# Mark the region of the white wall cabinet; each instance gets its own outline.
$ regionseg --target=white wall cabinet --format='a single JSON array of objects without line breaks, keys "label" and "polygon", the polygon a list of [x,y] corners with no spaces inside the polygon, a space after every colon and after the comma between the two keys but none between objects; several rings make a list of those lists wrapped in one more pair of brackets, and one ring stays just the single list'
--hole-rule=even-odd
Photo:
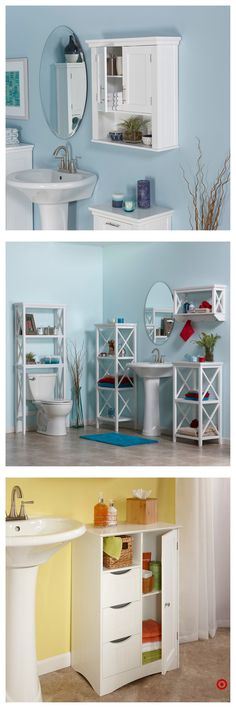
[{"label": "white wall cabinet", "polygon": [[[156,37],[86,40],[92,52],[92,140],[121,147],[127,146],[138,149],[156,151],[168,150],[178,147],[178,47],[181,37],[163,37]],[[152,134],[152,146],[146,146],[140,143],[130,145],[124,141],[112,142],[108,133],[117,129],[120,123],[130,115],[136,114],[148,120],[148,127],[146,131]],[[109,70],[111,57],[119,58],[122,73],[115,71],[110,75]]]},{"label": "white wall cabinet", "polygon": [[[115,527],[99,528],[88,526],[86,534],[73,543],[72,554],[72,665],[74,669],[84,675],[99,695],[105,695],[130,682],[154,673],[162,673],[179,667],[178,588],[178,527],[160,522],[144,527],[132,524],[120,524]],[[103,538],[110,535],[132,535],[134,552],[132,566],[114,570],[103,568]],[[161,659],[144,663],[142,659],[142,621],[151,618],[162,624]],[[151,551],[153,559],[161,560],[162,576],[162,589],[145,594],[142,593],[142,555],[144,551]]]},{"label": "white wall cabinet", "polygon": [[[33,210],[31,201],[17,190],[7,186],[6,195],[6,230],[33,230]],[[14,172],[23,170],[32,169],[32,161],[33,145],[19,144],[20,145],[6,147],[6,176]]]},{"label": "white wall cabinet", "polygon": [[86,97],[86,73],[83,62],[75,63],[59,63],[55,64],[56,70],[57,111],[57,131],[62,135],[70,135],[78,124],[82,117],[84,109],[84,104]]},{"label": "white wall cabinet", "polygon": [[145,209],[136,208],[134,212],[129,213],[125,212],[121,209],[114,208],[108,204],[105,205],[90,207],[89,208],[93,216],[93,230],[108,230],[112,231],[125,230],[171,230],[172,215],[173,211],[170,209],[156,206]]}]

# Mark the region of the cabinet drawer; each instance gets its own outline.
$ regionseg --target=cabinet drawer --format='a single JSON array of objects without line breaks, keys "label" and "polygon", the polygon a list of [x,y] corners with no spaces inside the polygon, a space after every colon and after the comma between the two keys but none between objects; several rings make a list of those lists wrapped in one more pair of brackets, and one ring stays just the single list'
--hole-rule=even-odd
[{"label": "cabinet drawer", "polygon": [[116,231],[121,230],[131,230],[134,228],[131,224],[123,222],[121,222],[117,219],[112,216],[108,216],[106,217],[94,215],[93,220],[94,218],[94,230],[112,230]]},{"label": "cabinet drawer", "polygon": [[119,639],[125,636],[141,633],[141,601],[136,601],[138,602],[127,603],[103,609],[103,629],[102,638],[103,644],[112,640]]},{"label": "cabinet drawer", "polygon": [[141,598],[140,568],[136,567],[128,570],[123,569],[115,572],[104,572],[103,575],[102,600],[102,607],[110,607],[119,604],[129,602],[133,602]]},{"label": "cabinet drawer", "polygon": [[117,642],[110,642],[103,645],[103,667],[102,672],[104,678],[117,674],[121,672],[130,670],[141,665],[141,635],[134,635],[136,636],[125,637],[124,639]]}]

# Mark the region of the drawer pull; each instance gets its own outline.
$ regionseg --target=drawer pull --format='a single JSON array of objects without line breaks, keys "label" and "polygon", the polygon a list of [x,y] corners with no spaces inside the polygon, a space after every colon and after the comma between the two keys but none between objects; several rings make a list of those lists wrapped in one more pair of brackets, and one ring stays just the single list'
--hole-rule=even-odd
[{"label": "drawer pull", "polygon": [[109,221],[104,222],[107,224],[105,225],[109,225],[113,227],[119,228],[120,226],[121,225],[116,223]]},{"label": "drawer pull", "polygon": [[123,638],[114,640],[111,640],[110,644],[111,643],[118,643],[126,641],[132,636],[130,635]]},{"label": "drawer pull", "polygon": [[124,574],[129,573],[131,569],[126,569],[128,570],[123,570],[112,572],[111,573],[111,574],[116,575],[120,575]]},{"label": "drawer pull", "polygon": [[113,606],[111,606],[111,609],[120,609],[126,607],[131,604],[131,602],[127,602],[127,603],[120,604]]}]

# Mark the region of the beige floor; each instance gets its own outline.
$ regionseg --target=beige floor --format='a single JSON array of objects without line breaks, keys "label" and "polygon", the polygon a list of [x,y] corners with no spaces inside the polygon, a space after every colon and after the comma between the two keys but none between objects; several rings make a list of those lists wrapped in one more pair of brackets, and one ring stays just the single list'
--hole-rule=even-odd
[{"label": "beige floor", "polygon": [[[97,431],[92,426],[79,431],[70,429],[66,437],[51,437],[29,432],[24,436],[20,433],[16,434],[12,433],[7,435],[6,442],[6,465],[12,466],[106,466],[225,466],[230,464],[229,445],[206,442],[200,450],[194,442],[178,442],[174,444],[170,438],[162,436],[158,445],[142,445],[125,448],[80,439],[81,434],[91,434]],[[126,433],[134,434],[134,431],[125,430]],[[106,428],[102,428],[99,432],[105,432]]]},{"label": "beige floor", "polygon": [[[123,687],[103,697],[99,697],[84,678],[71,668],[65,669],[42,676],[40,680],[44,702],[177,702],[226,702],[230,701],[229,690],[229,631],[225,629],[219,629],[214,639],[180,645],[180,669],[168,672],[164,677],[159,674],[141,679]],[[216,686],[216,682],[222,678],[226,679],[228,686],[225,690],[219,690]]]}]

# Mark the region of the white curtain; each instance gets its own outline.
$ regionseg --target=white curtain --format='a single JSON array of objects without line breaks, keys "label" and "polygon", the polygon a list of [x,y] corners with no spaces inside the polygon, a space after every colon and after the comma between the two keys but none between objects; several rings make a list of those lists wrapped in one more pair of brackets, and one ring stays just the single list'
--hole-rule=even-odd
[{"label": "white curtain", "polygon": [[217,628],[216,617],[215,559],[214,534],[214,479],[176,478],[176,523],[183,525],[180,534],[180,642],[187,642],[214,637]]}]

